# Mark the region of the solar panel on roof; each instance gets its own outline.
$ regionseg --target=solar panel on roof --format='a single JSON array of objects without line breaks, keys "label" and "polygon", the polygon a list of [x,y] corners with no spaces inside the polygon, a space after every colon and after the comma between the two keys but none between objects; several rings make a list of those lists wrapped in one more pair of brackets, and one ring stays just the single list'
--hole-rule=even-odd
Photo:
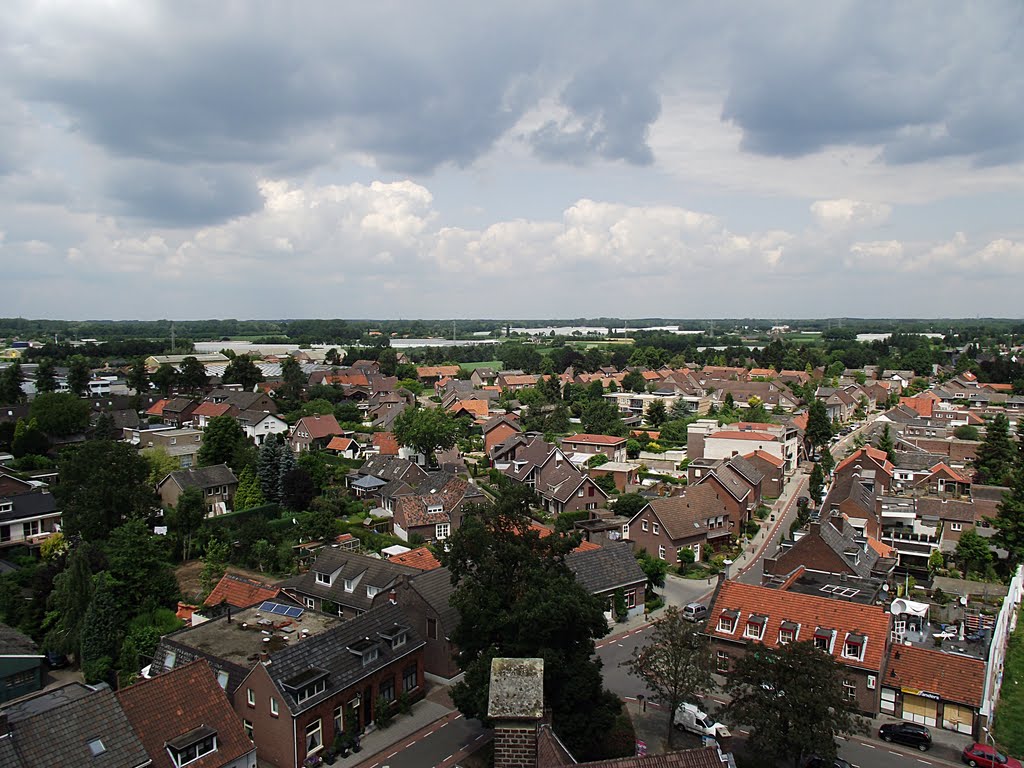
[{"label": "solar panel on roof", "polygon": [[261,604],[259,608],[260,612],[265,612],[273,614],[282,615],[292,618],[297,618],[303,613],[303,609],[299,607],[289,606],[274,602],[266,601]]}]

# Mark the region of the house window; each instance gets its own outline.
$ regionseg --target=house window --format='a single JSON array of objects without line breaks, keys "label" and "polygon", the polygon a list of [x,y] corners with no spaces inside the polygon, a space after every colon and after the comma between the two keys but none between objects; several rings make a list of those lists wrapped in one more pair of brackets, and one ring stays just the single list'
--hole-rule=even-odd
[{"label": "house window", "polygon": [[951,531],[956,532],[962,531],[962,523],[956,522],[951,522],[950,527]]},{"label": "house window", "polygon": [[352,579],[345,579],[344,583],[344,587],[345,591],[350,593],[354,591],[355,581]]},{"label": "house window", "polygon": [[402,680],[402,690],[407,693],[410,692],[416,688],[418,684],[418,667],[414,664],[404,669]]},{"label": "house window", "polygon": [[592,496],[591,497],[595,495],[595,488],[592,486],[588,486],[588,496]]},{"label": "house window", "polygon": [[846,700],[851,701],[856,701],[856,686],[855,682],[848,679],[844,679],[843,684],[843,695]]},{"label": "house window", "polygon": [[375,646],[368,649],[362,654],[362,665],[365,666],[378,659],[379,655],[379,649]]},{"label": "house window", "polygon": [[652,534],[657,535],[659,534],[660,528],[659,524],[657,522],[653,522],[655,523],[652,523]]},{"label": "house window", "polygon": [[786,644],[792,642],[794,639],[794,632],[790,629],[780,629],[778,641],[780,645]]},{"label": "house window", "polygon": [[766,622],[763,620],[756,620],[752,617],[745,626],[744,637],[759,640],[762,638]]},{"label": "house window", "polygon": [[442,540],[447,539],[450,535],[450,523],[438,523],[435,527],[435,540]]},{"label": "house window", "polygon": [[327,574],[319,572],[316,572],[316,583],[318,584],[330,586],[332,583],[332,578],[331,574]]},{"label": "house window", "polygon": [[323,746],[322,731],[322,722],[320,718],[308,724],[305,729],[306,745],[306,753],[311,754],[320,750]]},{"label": "house window", "polygon": [[864,636],[850,634],[847,637],[843,649],[843,657],[860,660],[862,657],[864,646]]},{"label": "house window", "polygon": [[26,538],[38,535],[41,533],[41,522],[38,520],[34,520],[23,523],[23,536]]},{"label": "house window", "polygon": [[584,496],[584,491],[582,485],[578,491],[577,496],[581,498]]},{"label": "house window", "polygon": [[649,529],[647,520],[643,520],[641,524],[642,530],[642,531],[647,532]]},{"label": "house window", "polygon": [[734,632],[736,619],[734,615],[723,613],[718,620],[717,631],[730,634]]},{"label": "house window", "polygon": [[392,649],[396,649],[402,646],[406,643],[407,635],[405,631],[401,632],[393,638],[391,643]]},{"label": "house window", "polygon": [[179,738],[168,742],[166,749],[174,765],[180,768],[193,762],[204,756],[216,751],[217,747],[216,733],[208,728],[201,728],[202,734],[200,738],[192,743],[178,746]]},{"label": "house window", "polygon": [[377,595],[381,591],[380,587],[368,585],[366,589],[366,593],[367,597],[371,599]]},{"label": "house window", "polygon": [[176,660],[176,651],[171,650],[166,652],[165,656],[164,663],[165,670],[169,670],[173,668]]},{"label": "house window", "polygon": [[658,549],[658,553],[659,559],[664,560],[665,560],[666,549],[664,545],[660,545]]},{"label": "house window", "polygon": [[253,724],[251,721],[243,719],[243,727],[245,731],[246,735],[250,741],[254,741],[254,733]]},{"label": "house window", "polygon": [[309,597],[304,597],[303,599],[305,607],[311,609],[315,609],[315,598]]},{"label": "house window", "polygon": [[395,694],[394,677],[390,677],[378,684],[378,695],[383,698],[388,702],[395,700]]},{"label": "house window", "polygon": [[426,620],[426,631],[428,639],[437,639],[437,623],[436,619],[428,617]]},{"label": "house window", "polygon": [[728,652],[719,650],[716,655],[716,668],[718,672],[728,672],[730,667],[730,658]]},{"label": "house window", "polygon": [[624,593],[626,604],[627,609],[631,609],[636,607],[636,590],[632,589],[627,591]]},{"label": "house window", "polygon": [[[0,527],[0,542],[7,542],[11,541],[10,525],[4,525]],[[628,528],[628,525],[623,527]]]},{"label": "house window", "polygon": [[217,681],[220,687],[224,690],[226,690],[229,678],[229,675],[227,671],[222,670],[217,673]]},{"label": "house window", "polygon": [[628,538],[629,536],[629,524],[624,524],[622,527],[622,534],[623,538]]},{"label": "house window", "polygon": [[270,697],[270,714],[274,717],[278,717],[279,713],[278,703],[275,697]]},{"label": "house window", "polygon": [[251,707],[255,707],[256,702],[255,693],[251,688],[247,688],[247,705]]},{"label": "house window", "polygon": [[335,735],[344,733],[344,705],[339,705],[334,708],[333,717],[333,726]]},{"label": "house window", "polygon": [[326,677],[324,677],[301,689],[298,693],[297,699],[300,703],[321,693],[326,690]]},{"label": "house window", "polygon": [[828,652],[831,646],[834,632],[831,629],[817,628],[815,632],[813,640],[815,647]]}]

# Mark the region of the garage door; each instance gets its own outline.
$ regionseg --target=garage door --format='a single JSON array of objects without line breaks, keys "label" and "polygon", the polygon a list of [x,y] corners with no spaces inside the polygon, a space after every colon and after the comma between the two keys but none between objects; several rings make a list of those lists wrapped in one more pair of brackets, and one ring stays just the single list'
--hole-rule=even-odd
[{"label": "garage door", "polygon": [[945,703],[943,710],[943,728],[952,730],[969,735],[973,733],[973,719],[974,713],[971,708],[950,703]]},{"label": "garage door", "polygon": [[935,726],[937,718],[937,702],[933,700],[911,694],[904,694],[903,719],[928,726]]}]

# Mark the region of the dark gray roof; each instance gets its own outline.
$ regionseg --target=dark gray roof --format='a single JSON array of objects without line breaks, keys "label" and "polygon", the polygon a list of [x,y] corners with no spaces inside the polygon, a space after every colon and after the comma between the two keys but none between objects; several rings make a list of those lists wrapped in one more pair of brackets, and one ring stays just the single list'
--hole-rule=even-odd
[{"label": "dark gray roof", "polygon": [[630,544],[623,542],[612,542],[596,550],[578,551],[570,553],[566,558],[566,564],[575,574],[578,582],[591,594],[604,594],[617,588],[646,582],[646,577],[633,554]]},{"label": "dark gray roof", "polygon": [[[44,766],[94,766],[98,768],[128,768],[150,764],[150,759],[109,688],[104,688],[80,697],[73,697],[54,707],[21,719],[11,719],[11,742],[19,760],[12,765],[33,768]],[[102,744],[100,753],[95,755],[89,746],[98,740]]]},{"label": "dark gray roof", "polygon": [[[211,653],[207,653],[189,645],[189,628],[162,637],[154,652],[149,673],[154,676],[168,672],[172,669],[197,660],[204,660],[209,664],[215,675],[223,671],[228,674],[228,682],[224,689],[230,694],[234,692],[249,673],[250,665],[237,664]],[[172,666],[167,666],[168,654],[173,654],[174,660]]]},{"label": "dark gray roof", "polygon": [[404,479],[408,482],[415,482],[415,478],[426,476],[424,471],[415,462],[393,456],[370,455],[359,470],[360,474],[373,476],[388,481],[396,479]]},{"label": "dark gray roof", "polygon": [[371,475],[364,475],[351,483],[351,487],[362,490],[371,490],[378,489],[389,484],[388,482]]},{"label": "dark gray roof", "polygon": [[[273,654],[266,669],[292,713],[297,714],[340,692],[397,660],[421,648],[425,643],[413,628],[410,620],[398,605],[388,602],[381,606],[324,632],[300,641]],[[323,693],[305,700],[300,704],[286,683],[312,671],[327,672],[327,687]],[[376,644],[379,651],[377,659],[364,665],[361,656],[349,649],[357,646],[364,649]],[[381,633],[390,634],[393,629],[405,630],[407,640],[396,649]]]},{"label": "dark gray roof", "polygon": [[749,461],[741,456],[737,455],[732,457],[728,460],[727,465],[739,474],[751,484],[755,486],[759,484],[764,478],[764,474],[759,470]]},{"label": "dark gray roof", "polygon": [[[410,576],[421,573],[418,569],[332,547],[321,550],[309,571],[281,582],[277,586],[287,591],[329,600],[335,603],[361,611],[369,611],[374,597],[367,595],[367,587],[375,587],[381,592],[391,586],[399,576],[404,574]],[[337,574],[330,586],[316,583],[316,573]],[[357,579],[352,592],[345,591],[345,580]]]},{"label": "dark gray roof", "polygon": [[459,612],[451,605],[450,600],[455,588],[451,582],[451,575],[448,569],[443,567],[427,571],[410,579],[409,584],[438,614],[442,625],[449,634],[459,622]]},{"label": "dark gray roof", "polygon": [[16,629],[4,624],[0,624],[0,656],[5,656],[16,655],[20,656],[29,655],[41,655],[34,641]]},{"label": "dark gray roof", "polygon": [[842,532],[835,527],[829,520],[819,522],[821,539],[861,578],[869,578],[879,557],[878,552],[858,541],[856,531],[852,526],[846,525]]},{"label": "dark gray roof", "polygon": [[57,510],[55,498],[51,493],[38,491],[3,498],[13,504],[10,511],[0,513],[0,522],[8,520],[18,520],[56,514]]},{"label": "dark gray roof", "polygon": [[[192,468],[172,472],[168,477],[183,490],[193,487],[203,489],[215,486],[237,484],[238,480],[231,469],[225,463],[206,467]],[[161,483],[161,485],[169,479],[165,478]]]},{"label": "dark gray roof", "polygon": [[947,461],[946,457],[940,455],[928,453],[920,453],[897,451],[896,456],[895,468],[916,471],[924,471],[929,470],[936,465]]},{"label": "dark gray roof", "polygon": [[997,501],[998,502],[1003,500],[1004,495],[1010,491],[1008,487],[991,485],[973,484],[970,492],[972,499],[977,500]]}]

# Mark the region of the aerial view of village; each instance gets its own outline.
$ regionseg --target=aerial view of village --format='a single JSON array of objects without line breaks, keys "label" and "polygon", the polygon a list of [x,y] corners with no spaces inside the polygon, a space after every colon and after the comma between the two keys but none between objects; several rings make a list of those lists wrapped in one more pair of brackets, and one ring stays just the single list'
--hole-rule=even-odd
[{"label": "aerial view of village", "polygon": [[0,17],[0,768],[905,768],[957,766],[1020,768],[1024,749],[1024,242],[1024,7],[1018,0],[631,4],[558,2],[183,3],[166,0],[10,0]]}]

